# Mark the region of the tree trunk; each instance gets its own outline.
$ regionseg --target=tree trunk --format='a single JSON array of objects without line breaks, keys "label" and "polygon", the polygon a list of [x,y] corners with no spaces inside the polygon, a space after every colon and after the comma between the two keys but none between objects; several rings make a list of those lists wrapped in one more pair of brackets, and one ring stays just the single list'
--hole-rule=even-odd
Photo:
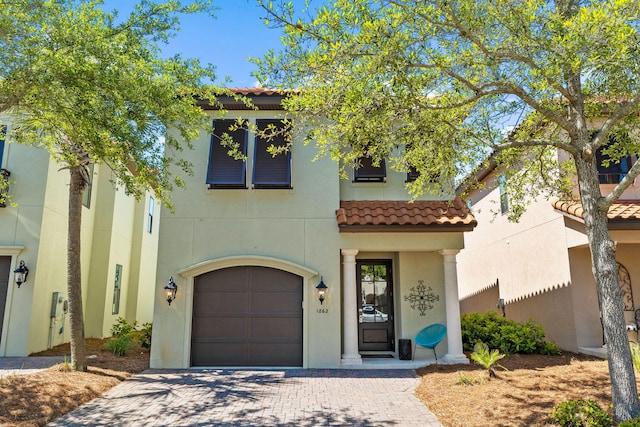
[{"label": "tree trunk", "polygon": [[609,234],[607,216],[608,206],[603,206],[596,164],[594,155],[590,151],[575,157],[581,200],[584,210],[584,220],[592,257],[592,268],[600,301],[601,316],[607,350],[609,371],[612,388],[612,400],[615,421],[627,420],[640,415],[640,406],[631,354],[624,317],[622,295],[618,281],[618,269],[615,255],[616,247]]},{"label": "tree trunk", "polygon": [[69,306],[71,361],[73,368],[78,371],[87,371],[84,330],[81,272],[81,226],[82,204],[82,195],[85,185],[85,181],[82,166],[78,166],[70,168],[70,179],[68,217],[68,257],[67,261],[68,267],[67,287]]}]

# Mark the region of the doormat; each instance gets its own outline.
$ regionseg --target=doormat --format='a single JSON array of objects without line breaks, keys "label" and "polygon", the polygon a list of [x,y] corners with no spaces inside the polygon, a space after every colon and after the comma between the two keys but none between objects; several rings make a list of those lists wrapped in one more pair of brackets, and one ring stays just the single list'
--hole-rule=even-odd
[{"label": "doormat", "polygon": [[394,356],[390,354],[361,354],[361,358],[385,358],[394,359]]}]

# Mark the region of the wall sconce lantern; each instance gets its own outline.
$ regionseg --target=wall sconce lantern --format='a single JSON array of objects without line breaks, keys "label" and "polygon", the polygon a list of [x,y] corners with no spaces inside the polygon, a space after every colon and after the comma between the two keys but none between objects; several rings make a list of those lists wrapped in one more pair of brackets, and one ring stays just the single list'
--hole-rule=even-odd
[{"label": "wall sconce lantern", "polygon": [[316,287],[317,296],[321,304],[322,305],[326,297],[326,294],[328,289],[327,285],[324,284],[322,276],[321,275],[321,280],[319,284]]},{"label": "wall sconce lantern", "polygon": [[26,282],[29,271],[24,262],[22,259],[19,263],[19,267],[14,270],[15,276],[15,280],[18,287],[19,289],[22,284]]},{"label": "wall sconce lantern", "polygon": [[170,277],[168,285],[164,286],[164,289],[167,290],[166,298],[169,305],[171,305],[172,300],[175,300],[178,287],[176,283],[174,281],[173,277]]}]

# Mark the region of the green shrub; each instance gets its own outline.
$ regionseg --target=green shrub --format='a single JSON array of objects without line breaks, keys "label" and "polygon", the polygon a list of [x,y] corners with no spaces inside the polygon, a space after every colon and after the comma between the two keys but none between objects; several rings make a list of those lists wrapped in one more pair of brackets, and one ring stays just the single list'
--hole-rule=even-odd
[{"label": "green shrub", "polygon": [[545,334],[543,329],[539,324],[532,320],[522,323],[509,320],[499,315],[495,312],[491,311],[484,314],[474,313],[461,315],[461,329],[464,349],[471,352],[477,342],[482,342],[492,349],[497,349],[506,354],[522,353],[527,354],[559,354],[560,352],[555,343],[548,343],[544,341]]},{"label": "green shrub", "polygon": [[561,351],[556,344],[552,341],[542,343],[544,344],[539,348],[539,353],[543,355],[549,355],[553,356],[562,354],[561,353]]},{"label": "green shrub", "polygon": [[133,344],[133,340],[136,339],[142,348],[150,348],[151,344],[152,323],[144,323],[141,329],[137,331],[137,320],[130,324],[126,319],[119,317],[114,324],[111,329],[112,338],[108,341],[106,346],[108,350],[112,351],[119,356],[124,356]]},{"label": "green shrub", "polygon": [[640,427],[640,417],[636,418],[634,418],[630,420],[623,421],[618,424],[618,427]]},{"label": "green shrub", "polygon": [[128,335],[135,331],[137,327],[137,321],[135,321],[131,324],[128,323],[127,320],[119,316],[118,318],[112,327],[110,331],[113,336],[118,337],[116,336]]},{"label": "green shrub", "polygon": [[490,351],[488,346],[482,342],[477,342],[474,347],[474,352],[470,355],[473,360],[488,370],[489,378],[496,376],[495,371],[493,367],[495,365],[500,367],[503,369],[507,369],[502,366],[495,363],[505,357],[505,354],[501,354],[496,348]]},{"label": "green shrub", "polygon": [[614,424],[612,419],[594,400],[572,400],[561,403],[555,407],[551,415],[551,421],[563,427],[610,427]]},{"label": "green shrub", "polygon": [[111,351],[115,354],[119,356],[124,356],[130,348],[132,344],[131,338],[131,334],[124,334],[117,337],[114,337],[107,342],[107,349]]},{"label": "green shrub", "polygon": [[142,348],[147,348],[147,349],[151,347],[152,327],[152,323],[147,322],[142,325],[142,327],[139,331],[138,339]]},{"label": "green shrub", "polygon": [[459,377],[456,383],[458,385],[462,385],[471,386],[477,384],[479,384],[483,382],[481,379],[475,378],[468,375],[464,372],[460,372]]}]

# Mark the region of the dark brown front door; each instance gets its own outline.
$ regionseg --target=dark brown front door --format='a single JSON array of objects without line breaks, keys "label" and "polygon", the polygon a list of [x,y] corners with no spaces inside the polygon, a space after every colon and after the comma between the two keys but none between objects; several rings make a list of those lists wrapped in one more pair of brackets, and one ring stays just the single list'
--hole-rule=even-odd
[{"label": "dark brown front door", "polygon": [[393,290],[391,260],[362,260],[357,262],[357,281],[359,324],[359,351],[394,351],[394,335]]},{"label": "dark brown front door", "polygon": [[2,337],[2,332],[7,295],[8,288],[11,258],[10,256],[0,256],[0,341]]},{"label": "dark brown front door", "polygon": [[266,267],[242,266],[212,271],[195,278],[194,289],[191,347],[191,366],[302,366],[302,298],[303,286],[301,277],[285,271]]}]

